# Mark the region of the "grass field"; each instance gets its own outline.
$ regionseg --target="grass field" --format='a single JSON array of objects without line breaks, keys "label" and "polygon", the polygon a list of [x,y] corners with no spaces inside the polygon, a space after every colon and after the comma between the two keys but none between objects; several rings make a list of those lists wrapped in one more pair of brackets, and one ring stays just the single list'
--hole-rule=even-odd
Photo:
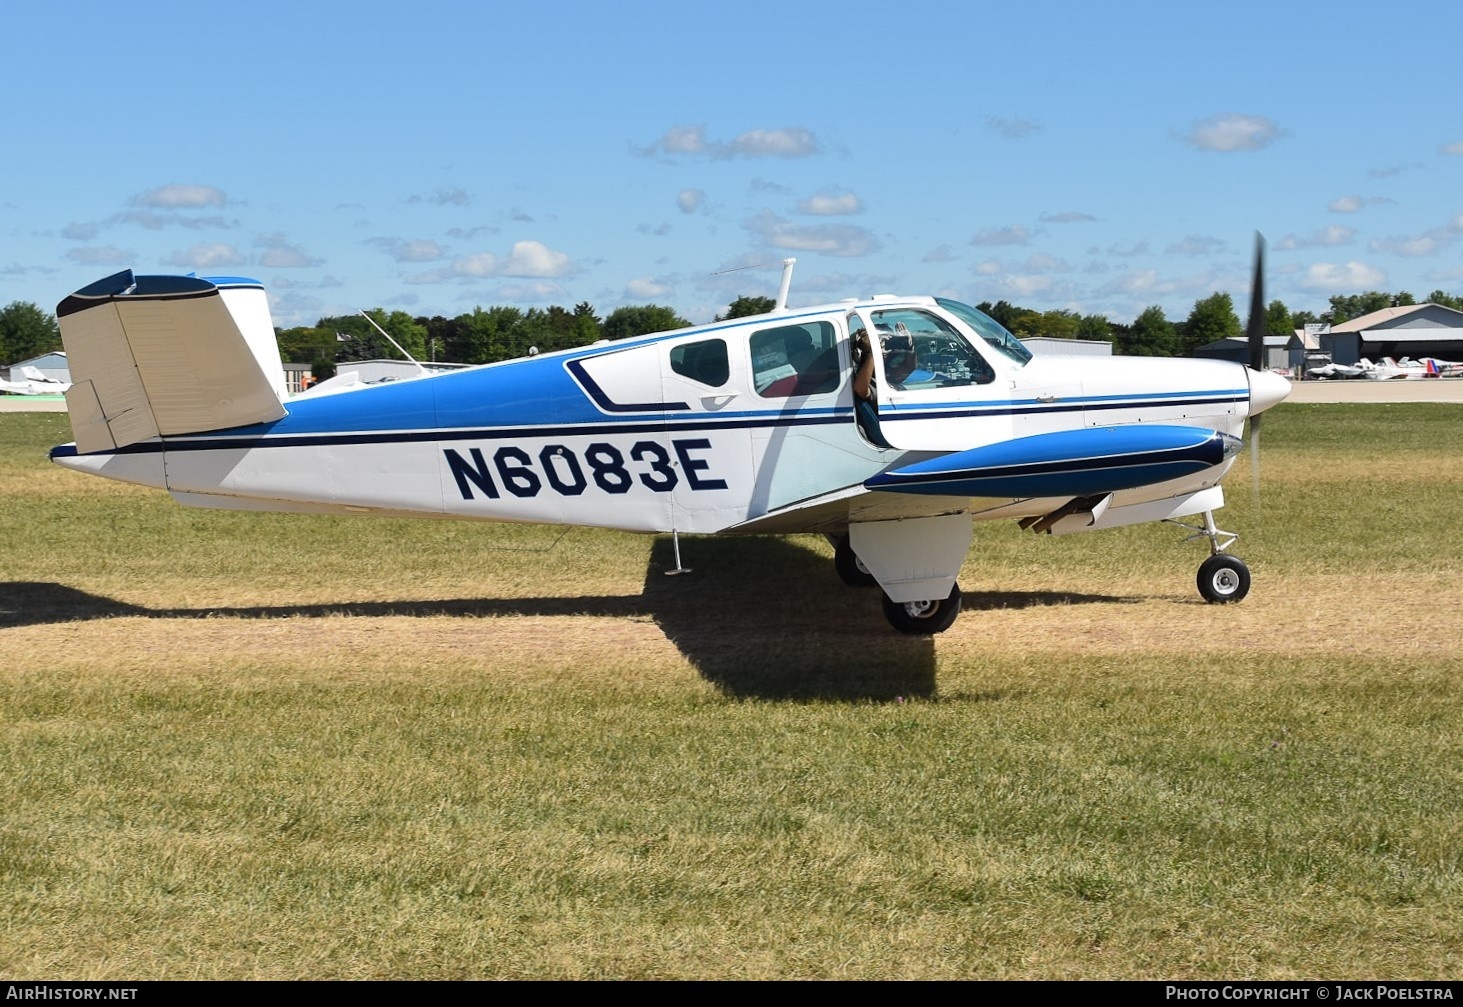
[{"label": "grass field", "polygon": [[967,606],[952,630],[931,640],[903,637],[886,627],[876,592],[844,588],[819,537],[681,540],[689,576],[671,577],[668,539],[561,528],[220,513],[183,509],[162,493],[93,479],[49,465],[46,449],[71,438],[64,414],[0,414],[0,975],[33,979],[1456,979],[1463,971],[1463,541],[1463,405],[1282,405],[1265,417],[1262,510],[1240,459],[1220,519],[1255,574],[1250,597],[1234,607],[1202,604],[1193,577],[1207,549],[1170,524],[1052,538],[983,523],[960,576]]}]

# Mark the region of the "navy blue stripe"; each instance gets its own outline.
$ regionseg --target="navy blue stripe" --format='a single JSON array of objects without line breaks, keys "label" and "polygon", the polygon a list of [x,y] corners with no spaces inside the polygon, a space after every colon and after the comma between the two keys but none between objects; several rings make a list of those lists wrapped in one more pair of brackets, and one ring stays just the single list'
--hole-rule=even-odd
[{"label": "navy blue stripe", "polygon": [[[1029,476],[1034,477],[1050,473],[1073,474],[1117,470],[1139,466],[1149,467],[1188,462],[1198,463],[1200,468],[1217,464],[1223,460],[1223,445],[1213,439],[1191,447],[1159,451],[1137,452],[1100,457],[1077,457],[1046,462],[950,470],[908,475],[896,471],[882,474],[869,481],[870,486],[876,484],[881,488],[895,488],[899,486]],[[1216,455],[1212,459],[1205,455]]]}]

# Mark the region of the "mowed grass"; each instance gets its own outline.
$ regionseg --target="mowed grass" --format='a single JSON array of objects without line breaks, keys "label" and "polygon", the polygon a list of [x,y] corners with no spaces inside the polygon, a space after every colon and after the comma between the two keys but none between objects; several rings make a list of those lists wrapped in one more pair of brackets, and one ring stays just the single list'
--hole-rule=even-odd
[{"label": "mowed grass", "polygon": [[1265,416],[1260,507],[1253,500],[1247,456],[1235,465],[1219,520],[1255,573],[1252,594],[1238,606],[1203,605],[1193,579],[1206,548],[1169,524],[1053,538],[981,523],[961,577],[968,605],[952,630],[932,640],[901,637],[885,625],[876,593],[843,587],[820,537],[681,540],[689,575],[674,577],[668,539],[578,529],[228,513],[182,509],[163,493],[92,479],[51,466],[45,450],[71,438],[62,414],[0,415],[0,974],[34,979],[1455,979],[1463,970],[1463,538],[1463,406],[1283,406]]}]

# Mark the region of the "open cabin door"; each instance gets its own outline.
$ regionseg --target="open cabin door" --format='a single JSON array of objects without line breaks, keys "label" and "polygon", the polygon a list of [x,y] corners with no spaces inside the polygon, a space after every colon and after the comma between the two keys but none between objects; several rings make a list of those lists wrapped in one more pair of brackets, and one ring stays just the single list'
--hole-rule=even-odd
[{"label": "open cabin door", "polygon": [[952,322],[933,311],[912,307],[889,307],[852,311],[847,319],[855,347],[866,334],[874,357],[874,409],[859,408],[860,429],[867,440],[900,450],[957,451],[1013,436],[1009,381],[999,381],[993,363]]}]

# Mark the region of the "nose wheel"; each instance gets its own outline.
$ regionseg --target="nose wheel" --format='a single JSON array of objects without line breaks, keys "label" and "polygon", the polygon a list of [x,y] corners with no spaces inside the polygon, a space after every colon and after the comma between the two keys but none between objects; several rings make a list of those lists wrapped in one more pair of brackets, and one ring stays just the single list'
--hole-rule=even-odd
[{"label": "nose wheel", "polygon": [[1250,590],[1251,576],[1247,565],[1237,557],[1224,554],[1212,555],[1202,563],[1197,573],[1197,586],[1202,597],[1211,604],[1233,603],[1242,600]]},{"label": "nose wheel", "polygon": [[1198,591],[1205,601],[1212,604],[1237,603],[1248,594],[1251,583],[1251,575],[1246,563],[1224,551],[1239,538],[1236,534],[1217,529],[1211,510],[1203,513],[1203,526],[1189,525],[1179,521],[1169,521],[1194,531],[1185,541],[1201,538],[1207,539],[1212,554],[1200,565],[1197,575]]}]

